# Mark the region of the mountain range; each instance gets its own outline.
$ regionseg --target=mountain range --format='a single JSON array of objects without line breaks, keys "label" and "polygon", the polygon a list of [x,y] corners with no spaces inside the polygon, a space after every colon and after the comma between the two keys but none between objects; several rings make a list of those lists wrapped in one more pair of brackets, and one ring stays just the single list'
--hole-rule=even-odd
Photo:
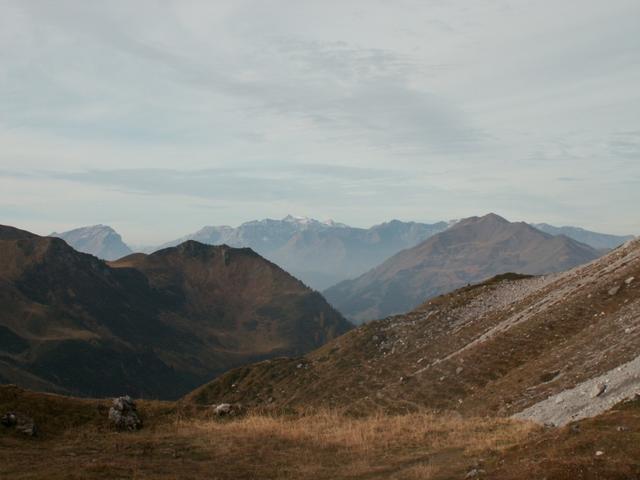
[{"label": "mountain range", "polygon": [[320,290],[347,278],[352,278],[366,271],[400,250],[414,245],[447,228],[447,223],[428,224],[395,220],[365,229],[352,227],[332,221],[321,222],[313,219],[289,216],[279,220],[268,219],[244,223],[236,228],[225,226],[218,227],[210,226],[162,246],[171,246],[190,239],[209,244],[224,244],[249,247],[282,267],[313,288]]},{"label": "mountain range", "polygon": [[614,248],[634,238],[633,234],[621,236],[593,232],[582,228],[569,226],[557,227],[544,223],[539,223],[531,225],[536,228],[552,235],[564,235],[575,240],[591,246],[597,249],[606,250]]},{"label": "mountain range", "polygon": [[[290,215],[280,220],[268,219],[246,222],[238,227],[222,226],[207,226],[196,232],[156,247],[146,247],[139,250],[148,253],[167,247],[175,246],[187,240],[195,240],[202,243],[216,245],[225,244],[235,247],[248,247],[277,264],[316,290],[324,290],[342,281],[355,278],[375,267],[402,250],[413,247],[454,225],[455,221],[439,222],[432,224],[394,220],[368,228],[356,228],[330,220],[324,222],[304,217],[295,217]],[[119,235],[109,227],[99,225],[51,235],[61,237],[76,249],[110,261],[131,253],[131,249],[123,243]],[[574,227],[555,227],[545,224],[534,224],[538,229],[554,235],[561,234],[600,250],[612,249],[633,237],[597,233]]]},{"label": "mountain range", "polygon": [[62,240],[54,237],[42,237],[7,226],[0,227],[0,383],[13,383],[40,390],[95,396],[127,394],[146,397],[175,398],[232,367],[260,359],[283,355],[297,355],[317,347],[350,329],[351,325],[318,294],[284,271],[251,250],[207,245],[191,241],[147,255],[134,253],[111,264],[75,250]]},{"label": "mountain range", "polygon": [[427,299],[471,283],[478,282],[495,275],[507,272],[538,275],[562,271],[595,259],[602,253],[597,250],[563,235],[554,236],[543,232],[523,222],[512,223],[495,214],[489,214],[485,216],[465,219],[414,247],[401,251],[370,271],[353,280],[346,280],[326,290],[324,294],[331,304],[352,321],[359,323],[411,310]]},{"label": "mountain range", "polygon": [[[0,411],[5,412],[0,429],[0,476],[56,477],[72,470],[76,477],[209,478],[213,470],[219,478],[488,478],[609,479],[636,478],[640,421],[640,240],[632,240],[597,259],[567,271],[539,276],[507,273],[434,297],[410,312],[373,321],[352,329],[315,294],[251,250],[208,246],[191,241],[149,255],[135,254],[109,264],[73,250],[61,239],[40,237],[9,227],[0,227],[0,383],[16,382],[34,389],[69,393],[84,388],[86,394],[101,396],[127,392],[151,397],[156,390],[171,398],[191,389],[204,362],[236,353],[244,365],[229,370],[174,402],[137,400],[137,413],[143,420],[142,431],[115,433],[110,422],[113,399],[80,399],[28,391],[14,385],[0,385]],[[455,228],[474,228],[480,236],[493,230],[507,250],[534,235],[520,225],[492,216],[462,220]],[[283,356],[246,355],[255,345],[287,343],[287,338],[308,339],[306,346],[281,350]],[[293,321],[281,322],[298,303],[316,305]],[[220,406],[249,416],[218,418]],[[294,325],[311,327],[296,337]],[[505,236],[515,225],[519,234]],[[526,259],[534,250],[520,252]]]}]

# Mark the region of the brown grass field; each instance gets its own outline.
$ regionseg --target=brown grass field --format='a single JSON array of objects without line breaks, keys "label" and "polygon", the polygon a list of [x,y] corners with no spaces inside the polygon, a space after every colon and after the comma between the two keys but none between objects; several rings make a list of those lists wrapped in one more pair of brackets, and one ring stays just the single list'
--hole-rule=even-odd
[{"label": "brown grass field", "polygon": [[167,402],[138,402],[146,426],[139,432],[118,433],[109,428],[106,418],[108,402],[101,400],[83,400],[29,392],[13,387],[0,387],[0,407],[2,411],[19,410],[34,417],[42,430],[37,438],[27,438],[0,426],[0,478],[23,479],[288,479],[373,479],[377,478],[412,479],[456,478],[507,449],[526,440],[539,429],[532,424],[496,418],[465,418],[452,414],[417,413],[393,416],[380,413],[357,419],[335,411],[312,411],[282,414],[270,413],[250,413],[244,417],[226,420],[214,418],[208,409],[189,407]]},{"label": "brown grass field", "polygon": [[6,479],[289,479],[463,479],[475,467],[481,479],[515,480],[529,478],[568,480],[640,479],[640,401],[633,401],[621,405],[603,415],[561,428],[544,428],[534,424],[496,417],[463,417],[456,413],[421,412],[398,415],[375,413],[359,418],[334,410],[271,412],[250,412],[244,417],[220,419],[213,416],[210,408],[170,402],[139,401],[138,405],[145,424],[140,432],[117,433],[107,423],[108,401],[72,398],[26,391],[12,386],[0,386],[0,411],[17,411],[32,416],[40,427],[40,434],[32,439],[0,426],[0,479]]}]

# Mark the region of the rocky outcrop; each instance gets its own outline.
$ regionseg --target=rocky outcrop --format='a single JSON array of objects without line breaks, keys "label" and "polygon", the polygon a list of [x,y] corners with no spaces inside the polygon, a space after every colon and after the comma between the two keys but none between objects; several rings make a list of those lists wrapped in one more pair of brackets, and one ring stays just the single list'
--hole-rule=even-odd
[{"label": "rocky outcrop", "polygon": [[113,399],[113,404],[109,411],[109,420],[116,429],[122,431],[134,431],[142,428],[142,422],[138,415],[135,402],[128,396],[124,396]]}]

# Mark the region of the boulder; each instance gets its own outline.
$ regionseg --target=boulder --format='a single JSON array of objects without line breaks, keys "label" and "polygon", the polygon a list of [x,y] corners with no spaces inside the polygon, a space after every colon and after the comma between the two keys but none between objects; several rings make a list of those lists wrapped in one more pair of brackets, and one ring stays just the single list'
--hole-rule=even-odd
[{"label": "boulder", "polygon": [[9,412],[4,415],[0,421],[1,424],[6,427],[12,427],[16,425],[17,421],[17,415],[13,412]]},{"label": "boulder", "polygon": [[124,396],[113,399],[113,404],[109,411],[109,420],[117,430],[126,431],[132,431],[142,429],[142,422],[138,415],[135,402],[128,396]]},{"label": "boulder", "polygon": [[594,387],[592,391],[592,396],[593,398],[598,397],[604,394],[606,391],[608,387],[606,383],[599,383],[594,386]]},{"label": "boulder", "polygon": [[215,406],[214,405],[214,409],[215,415],[220,417],[227,416],[237,416],[243,413],[243,409],[241,404],[237,403],[233,404],[227,403],[222,403]]},{"label": "boulder", "polygon": [[38,431],[36,424],[32,418],[24,415],[13,412],[8,412],[0,418],[0,422],[4,427],[13,428],[18,432],[30,436],[36,436]]},{"label": "boulder", "polygon": [[18,421],[15,428],[18,432],[28,436],[37,436],[38,430],[34,420],[28,417],[18,417]]}]

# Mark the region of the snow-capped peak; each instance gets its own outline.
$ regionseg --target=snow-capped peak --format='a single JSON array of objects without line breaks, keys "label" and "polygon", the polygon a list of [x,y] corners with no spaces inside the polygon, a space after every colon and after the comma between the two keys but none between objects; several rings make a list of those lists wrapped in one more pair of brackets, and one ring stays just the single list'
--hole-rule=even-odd
[{"label": "snow-capped peak", "polygon": [[344,228],[348,226],[341,223],[336,222],[332,219],[321,221],[309,217],[303,216],[294,216],[290,214],[282,219],[282,221],[298,225],[302,227],[317,227],[322,228],[326,227],[339,228]]}]

